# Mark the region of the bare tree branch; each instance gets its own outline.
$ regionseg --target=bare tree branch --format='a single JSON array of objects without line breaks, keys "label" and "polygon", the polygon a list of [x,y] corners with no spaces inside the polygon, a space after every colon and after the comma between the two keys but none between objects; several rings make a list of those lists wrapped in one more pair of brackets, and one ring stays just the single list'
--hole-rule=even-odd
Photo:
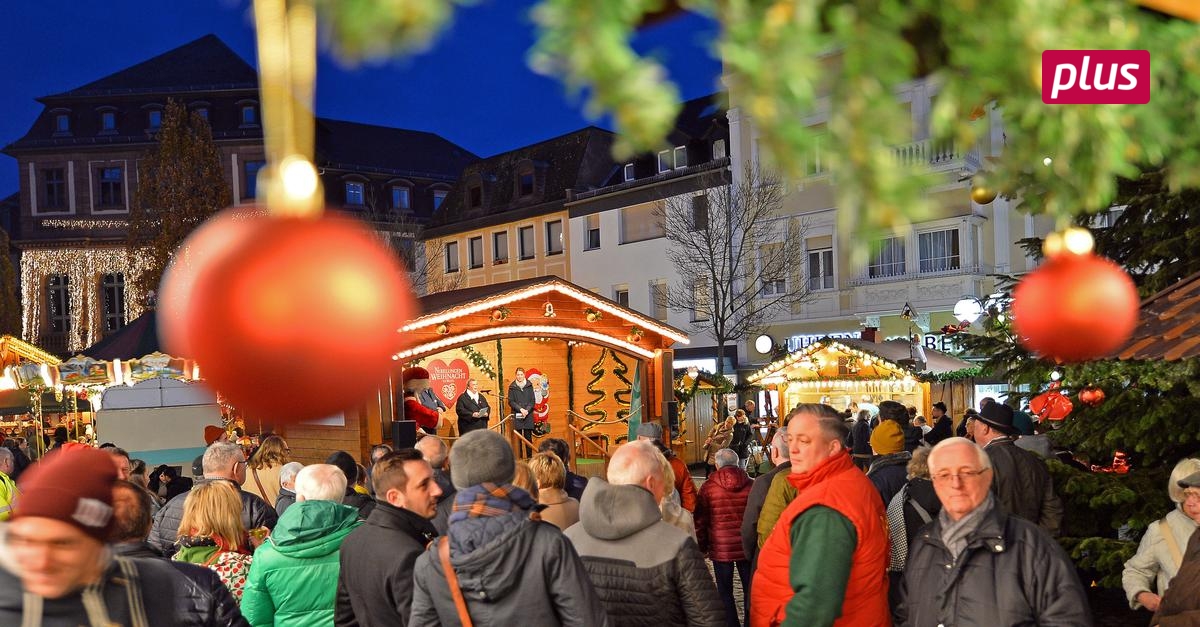
[{"label": "bare tree branch", "polygon": [[747,169],[743,185],[727,185],[714,178],[699,196],[674,196],[663,201],[654,209],[668,243],[667,257],[683,280],[667,288],[667,304],[673,311],[690,314],[693,331],[711,333],[718,346],[718,373],[722,373],[725,344],[744,340],[761,331],[766,322],[782,314],[790,314],[791,308],[809,297],[809,286],[802,273],[805,261],[803,241],[807,226],[798,219],[782,215],[783,186],[775,176]]},{"label": "bare tree branch", "polygon": [[440,238],[422,242],[424,226],[411,211],[387,207],[387,203],[380,201],[372,187],[367,186],[362,217],[384,240],[397,254],[408,271],[409,281],[415,293],[420,295],[457,289],[463,284],[463,272],[451,273],[442,272],[431,259],[439,259],[437,255],[426,255],[426,248],[439,250],[443,247]]}]

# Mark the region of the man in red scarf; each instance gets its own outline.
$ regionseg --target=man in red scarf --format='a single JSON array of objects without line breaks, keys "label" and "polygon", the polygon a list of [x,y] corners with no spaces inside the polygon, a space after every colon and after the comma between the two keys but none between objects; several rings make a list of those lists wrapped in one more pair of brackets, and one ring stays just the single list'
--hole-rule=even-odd
[{"label": "man in red scarf", "polygon": [[787,436],[791,466],[788,480],[798,491],[797,497],[788,505],[762,548],[751,588],[751,627],[798,626],[822,626],[871,627],[891,625],[887,596],[888,538],[883,505],[873,484],[854,464],[845,443],[849,432],[839,412],[825,405],[801,404],[788,415]]}]

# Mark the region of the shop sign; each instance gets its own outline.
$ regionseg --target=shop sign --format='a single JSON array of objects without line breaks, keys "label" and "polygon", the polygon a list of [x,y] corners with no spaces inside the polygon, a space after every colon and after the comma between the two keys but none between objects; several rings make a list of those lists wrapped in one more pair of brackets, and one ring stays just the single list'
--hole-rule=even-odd
[{"label": "shop sign", "polygon": [[[958,343],[953,335],[937,333],[927,333],[922,335],[922,346],[927,349],[933,349],[944,353],[955,354],[959,354],[963,352],[962,348]],[[908,340],[911,338],[904,336],[896,336],[887,338],[888,341],[895,340]]]},{"label": "shop sign", "polygon": [[817,341],[827,337],[834,339],[860,339],[862,334],[858,331],[852,332],[839,332],[815,334],[795,335],[788,337],[786,340],[787,350],[789,354],[808,347]]}]

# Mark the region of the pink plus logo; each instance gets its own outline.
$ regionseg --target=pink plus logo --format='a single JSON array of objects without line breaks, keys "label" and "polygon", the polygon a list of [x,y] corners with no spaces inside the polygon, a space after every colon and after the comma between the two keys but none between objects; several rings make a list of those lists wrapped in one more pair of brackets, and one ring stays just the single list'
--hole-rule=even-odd
[{"label": "pink plus logo", "polygon": [[1042,53],[1042,99],[1045,104],[1147,104],[1150,100],[1150,55],[1148,50],[1047,50]]}]

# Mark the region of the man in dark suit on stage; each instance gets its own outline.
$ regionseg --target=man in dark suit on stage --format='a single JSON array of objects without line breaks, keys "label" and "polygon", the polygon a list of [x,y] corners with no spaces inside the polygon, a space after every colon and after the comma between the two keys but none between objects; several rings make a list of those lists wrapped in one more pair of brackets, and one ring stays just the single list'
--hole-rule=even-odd
[{"label": "man in dark suit on stage", "polygon": [[479,392],[478,380],[469,378],[466,391],[457,398],[455,410],[458,418],[459,437],[473,430],[487,428],[490,413],[490,409],[487,399]]}]

